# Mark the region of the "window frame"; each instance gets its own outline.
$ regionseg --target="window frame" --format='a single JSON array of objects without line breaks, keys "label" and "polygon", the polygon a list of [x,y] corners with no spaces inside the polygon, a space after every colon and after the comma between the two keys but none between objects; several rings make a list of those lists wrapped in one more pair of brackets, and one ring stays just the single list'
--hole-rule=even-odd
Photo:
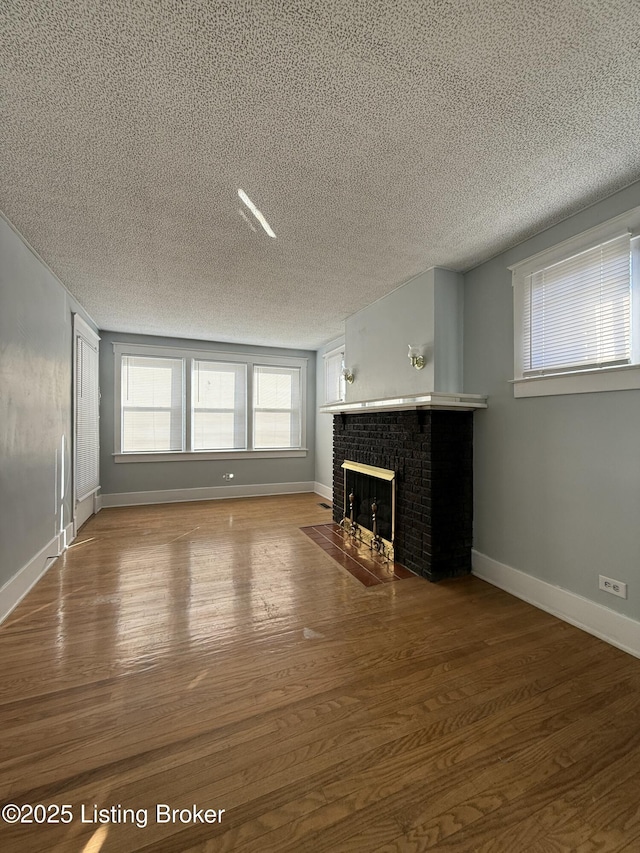
[{"label": "window frame", "polygon": [[[309,454],[306,444],[307,432],[307,387],[308,357],[273,356],[235,351],[205,350],[133,343],[113,342],[114,364],[114,450],[112,455],[116,463],[205,460],[226,460],[256,458],[301,458]],[[122,392],[121,369],[123,356],[151,356],[184,359],[185,380],[183,384],[183,451],[148,451],[122,452],[121,396]],[[193,450],[192,397],[192,367],[195,360],[241,364],[246,365],[246,449]],[[253,450],[253,366],[296,367],[300,369],[300,402],[301,434],[299,447]]]},{"label": "window frame", "polygon": [[[514,378],[511,382],[515,398],[636,389],[640,388],[640,206],[597,226],[592,228],[508,267],[512,273],[514,333]],[[529,275],[624,234],[630,233],[632,266],[631,275],[631,315],[632,339],[630,363],[597,367],[560,369],[536,375],[525,375],[523,360],[525,281]]]},{"label": "window frame", "polygon": [[[180,376],[180,417],[179,434],[181,447],[175,450],[131,451],[121,451],[128,454],[132,452],[168,453],[182,452],[185,448],[185,412],[184,407],[186,372],[186,367],[184,359],[175,357],[171,358],[164,356],[154,356],[158,358],[164,358],[168,360],[181,363],[179,368]],[[143,406],[125,405],[124,399],[120,399],[120,413],[119,417],[120,435],[120,447],[123,443],[122,428],[125,411],[134,412],[168,412],[170,419],[170,444],[174,430],[171,424],[171,415],[175,408],[173,402],[177,398],[172,389],[171,395],[172,403],[168,406]],[[144,358],[144,355],[127,353],[120,356],[120,392],[122,398],[122,359],[126,357],[137,358]],[[172,372],[172,386],[174,381],[174,376]],[[127,394],[129,384],[127,381]]]},{"label": "window frame", "polygon": [[[99,491],[101,487],[100,478],[100,380],[99,374],[100,336],[83,319],[79,314],[73,313],[73,495],[74,507]],[[79,434],[83,429],[84,420],[81,415],[82,386],[85,380],[79,363],[81,357],[80,343],[95,354],[94,372],[88,389],[92,392],[89,402],[95,418],[96,428],[94,436],[95,442],[91,447],[93,462],[95,466],[95,475],[91,483],[83,489],[79,488],[83,479],[81,470],[85,462],[85,455],[80,452],[88,444],[86,434]]]},{"label": "window frame", "polygon": [[[303,412],[302,405],[302,369],[297,366],[287,365],[272,365],[261,363],[254,363],[252,371],[253,384],[251,413],[253,429],[253,444],[255,449],[256,431],[256,415],[258,412],[269,413],[289,413],[290,428],[293,432],[293,426],[295,418],[296,407],[292,405],[290,408],[267,407],[258,405],[257,400],[257,383],[256,376],[260,368],[277,368],[293,372],[297,371],[299,382],[297,392],[300,398],[299,414],[300,426],[298,433],[302,437],[302,424],[301,420]],[[272,449],[277,450],[286,448],[276,448],[261,447],[257,450],[265,450]]]},{"label": "window frame", "polygon": [[[189,440],[192,451],[197,453],[206,452],[212,452],[216,453],[224,451],[235,452],[247,449],[248,436],[247,413],[246,404],[247,400],[248,374],[248,367],[246,363],[235,361],[221,361],[217,359],[207,359],[192,357],[190,365],[189,376],[191,395],[188,415],[189,419]],[[245,447],[221,448],[195,448],[195,439],[196,429],[195,422],[196,408],[193,402],[195,375],[194,367],[196,362],[209,362],[216,365],[221,364],[230,364],[243,367],[243,387],[241,391],[234,387],[234,395],[236,399],[243,396],[245,404],[242,410],[221,407],[213,408],[200,408],[196,411],[202,414],[207,413],[230,413],[234,415],[233,433],[234,437],[239,433],[244,436]]]},{"label": "window frame", "polygon": [[[346,382],[342,374],[345,364],[345,346],[341,345],[323,354],[324,395],[324,405],[337,404],[346,400]],[[340,356],[341,366],[339,384],[339,395],[337,399],[329,399],[329,361]]]}]

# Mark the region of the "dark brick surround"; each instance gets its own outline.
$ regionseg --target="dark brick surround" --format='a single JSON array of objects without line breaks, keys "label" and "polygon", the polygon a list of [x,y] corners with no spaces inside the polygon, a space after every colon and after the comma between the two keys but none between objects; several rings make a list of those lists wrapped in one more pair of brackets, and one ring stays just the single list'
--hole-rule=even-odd
[{"label": "dark brick surround", "polygon": [[374,413],[334,416],[334,520],[342,520],[344,501],[344,472],[341,466],[345,459],[397,471],[397,489],[395,556],[397,562],[433,581],[469,573],[471,569],[472,521],[472,470],[473,412],[432,410]]}]

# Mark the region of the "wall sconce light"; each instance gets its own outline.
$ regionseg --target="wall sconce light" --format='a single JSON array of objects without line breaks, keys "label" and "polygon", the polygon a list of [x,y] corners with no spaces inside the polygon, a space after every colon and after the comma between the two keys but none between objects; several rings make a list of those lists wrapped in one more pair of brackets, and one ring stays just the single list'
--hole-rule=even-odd
[{"label": "wall sconce light", "polygon": [[409,344],[408,348],[409,350],[408,357],[412,366],[419,370],[423,369],[425,365],[426,361],[424,356],[420,352],[418,348],[413,346]]},{"label": "wall sconce light", "polygon": [[354,381],[354,374],[349,368],[345,367],[342,371],[342,375],[345,380],[351,385]]}]

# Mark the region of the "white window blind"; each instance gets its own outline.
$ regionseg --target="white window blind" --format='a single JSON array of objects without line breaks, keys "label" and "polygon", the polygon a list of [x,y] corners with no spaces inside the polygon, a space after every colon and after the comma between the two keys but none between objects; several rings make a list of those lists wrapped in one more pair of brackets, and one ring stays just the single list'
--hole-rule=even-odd
[{"label": "white window blind", "polygon": [[625,234],[527,275],[524,280],[522,375],[529,376],[554,372],[628,363],[631,359],[631,273],[630,236]]},{"label": "white window blind", "polygon": [[253,375],[254,389],[254,445],[255,449],[301,447],[301,387],[300,368],[255,366]]},{"label": "white window blind", "polygon": [[180,358],[129,356],[124,355],[122,359],[121,391],[122,397],[121,415],[122,452],[182,451],[184,446],[183,411],[183,387],[184,361]]},{"label": "white window blind", "polygon": [[341,350],[335,350],[324,355],[325,377],[325,404],[339,402],[345,400],[345,380],[342,374],[344,366],[344,352]]},{"label": "white window blind", "polygon": [[76,501],[81,501],[98,490],[100,484],[99,479],[99,338],[81,319],[74,315],[75,361],[75,379],[74,383],[75,405],[74,448],[74,473]]},{"label": "white window blind", "polygon": [[192,369],[192,449],[197,450],[240,449],[246,448],[246,365],[194,359]]}]

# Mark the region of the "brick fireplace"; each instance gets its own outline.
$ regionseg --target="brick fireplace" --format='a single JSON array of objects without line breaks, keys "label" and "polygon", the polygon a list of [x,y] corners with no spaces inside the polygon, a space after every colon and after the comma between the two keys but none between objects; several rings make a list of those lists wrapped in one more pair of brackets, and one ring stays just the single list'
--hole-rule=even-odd
[{"label": "brick fireplace", "polygon": [[471,569],[472,517],[473,500],[472,485],[473,411],[453,410],[411,410],[335,414],[333,420],[333,481],[334,521],[341,522],[344,510],[344,472],[342,466],[345,460],[396,471],[395,560],[433,582],[469,573]]}]

